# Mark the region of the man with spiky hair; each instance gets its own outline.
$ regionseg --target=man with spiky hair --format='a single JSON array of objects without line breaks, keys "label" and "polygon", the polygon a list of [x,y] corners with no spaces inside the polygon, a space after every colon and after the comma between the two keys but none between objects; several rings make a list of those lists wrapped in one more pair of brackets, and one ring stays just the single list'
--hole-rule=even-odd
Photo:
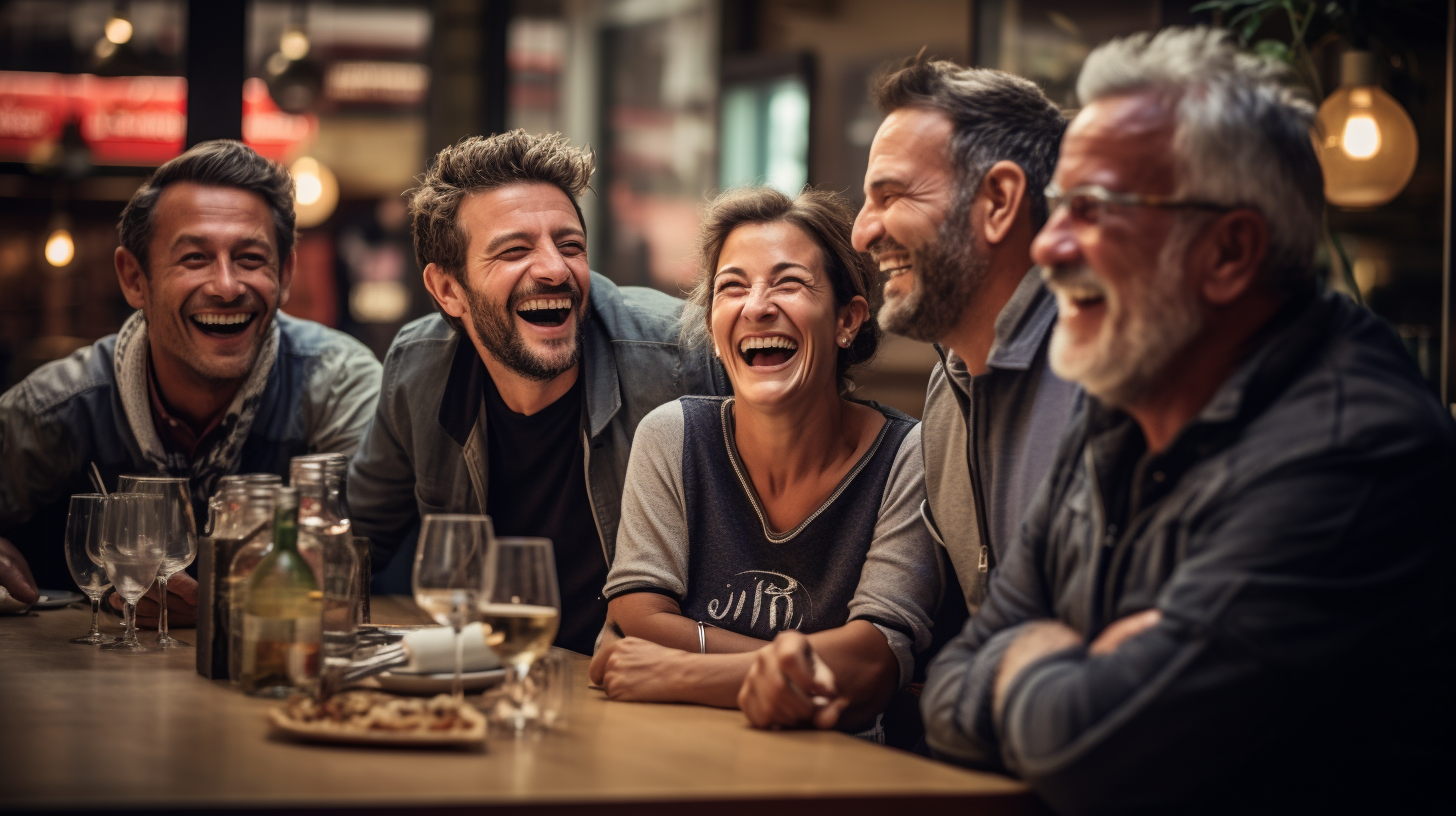
[{"label": "man with spiky hair", "polygon": [[[110,490],[121,473],[164,473],[188,478],[199,522],[220,477],[241,471],[286,474],[291,456],[323,452],[352,453],[372,414],[380,383],[380,363],[366,347],[343,333],[283,314],[294,270],[295,220],[292,179],[285,168],[236,141],[206,141],[163,165],[136,192],[121,215],[114,263],[121,289],[134,311],[117,333],[39,369],[0,397],[0,564],[0,585],[27,603],[36,597],[25,559],[29,558],[41,587],[70,586],[61,545],[70,494],[92,491],[87,475],[93,462]],[[189,624],[195,613],[196,583],[183,573],[168,583],[171,624]],[[159,609],[150,595],[137,609],[144,625],[153,622]]]},{"label": "man with spiky hair", "polygon": [[1314,256],[1321,236],[1323,178],[1310,135],[1315,112],[1282,64],[1240,51],[1227,31],[1173,28],[1111,42],[1090,53],[1077,83],[1083,107],[1067,131],[1048,193],[1051,212],[1032,249],[1059,307],[1049,353],[1053,371],[1084,386],[1088,396],[978,614],[932,663],[921,703],[929,744],[944,757],[1018,773],[1055,811],[1069,813],[1222,813],[1429,812],[1450,767],[1453,539],[1448,508],[1456,489],[1456,427],[1389,326],[1339,294],[1323,291]]},{"label": "man with spiky hair", "polygon": [[682,301],[652,290],[618,286],[588,268],[585,226],[578,203],[594,169],[594,155],[571,147],[560,134],[532,135],[518,130],[489,137],[471,137],[441,151],[410,198],[416,256],[440,314],[417,320],[401,330],[386,357],[383,389],[373,423],[349,472],[349,495],[356,530],[370,538],[376,566],[382,568],[403,547],[424,513],[488,513],[497,535],[545,536],[553,542],[563,610],[556,645],[589,654],[607,615],[601,592],[615,547],[622,488],[634,431],[644,414],[684,394],[718,394],[727,388],[705,350],[680,343]]}]

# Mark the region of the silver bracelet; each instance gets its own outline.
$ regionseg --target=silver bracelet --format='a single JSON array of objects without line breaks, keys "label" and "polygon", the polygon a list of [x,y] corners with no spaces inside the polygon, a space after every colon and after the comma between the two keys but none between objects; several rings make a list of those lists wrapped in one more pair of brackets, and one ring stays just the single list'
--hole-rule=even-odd
[{"label": "silver bracelet", "polygon": [[698,636],[700,649],[700,654],[706,654],[706,636],[705,632],[706,628],[706,624],[699,620],[697,623]]}]

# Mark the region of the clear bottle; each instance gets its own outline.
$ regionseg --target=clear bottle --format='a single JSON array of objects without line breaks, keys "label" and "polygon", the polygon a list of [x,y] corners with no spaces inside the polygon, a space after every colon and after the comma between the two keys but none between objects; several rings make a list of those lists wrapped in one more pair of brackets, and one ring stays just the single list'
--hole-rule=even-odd
[{"label": "clear bottle", "polygon": [[[214,536],[219,542],[219,552],[232,552],[226,580],[228,640],[228,671],[231,682],[238,685],[241,681],[243,662],[243,623],[247,597],[248,579],[265,556],[271,551],[273,543],[273,521],[277,488],[262,482],[253,483],[228,484],[214,501],[220,508]],[[274,476],[274,484],[280,484],[282,479]]]},{"label": "clear bottle", "polygon": [[290,465],[290,481],[299,494],[299,548],[303,557],[311,566],[323,595],[321,643],[322,670],[340,669],[352,660],[356,648],[361,600],[358,587],[360,563],[354,546],[349,512],[345,498],[344,478],[347,470],[347,458],[341,454],[316,454],[292,458]]},{"label": "clear bottle", "polygon": [[294,488],[277,488],[272,550],[259,562],[247,582],[247,599],[244,614],[241,689],[252,696],[282,697],[293,691],[307,689],[318,676],[318,665],[321,596],[312,572],[299,553],[299,494]]}]

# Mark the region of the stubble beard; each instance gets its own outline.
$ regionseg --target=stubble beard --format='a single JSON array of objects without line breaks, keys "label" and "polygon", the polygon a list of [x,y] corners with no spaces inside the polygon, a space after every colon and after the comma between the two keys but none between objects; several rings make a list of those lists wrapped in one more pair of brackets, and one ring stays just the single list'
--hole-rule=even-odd
[{"label": "stubble beard", "polygon": [[969,227],[970,196],[957,201],[938,230],[936,240],[910,250],[911,273],[917,277],[910,292],[896,297],[886,296],[878,315],[879,324],[887,331],[924,342],[941,342],[958,326],[974,299],[981,291],[988,275],[989,261],[984,251],[979,251]]},{"label": "stubble beard", "polygon": [[[1091,395],[1109,407],[1126,408],[1146,396],[1166,373],[1168,366],[1203,330],[1203,316],[1197,296],[1183,287],[1182,261],[1191,236],[1186,230],[1175,230],[1160,252],[1156,272],[1151,281],[1128,288],[1124,302],[1116,303],[1107,294],[1105,321],[1121,318],[1122,326],[1105,323],[1100,329],[1090,353],[1079,353],[1059,324],[1055,328],[1049,350],[1050,369],[1060,378],[1078,383]],[[1052,271],[1052,278],[1096,275],[1083,267]]]},{"label": "stubble beard", "polygon": [[[516,374],[533,381],[547,382],[570,370],[579,363],[583,344],[586,314],[580,290],[572,279],[560,287],[535,287],[514,291],[503,306],[492,303],[485,295],[468,287],[464,288],[470,311],[471,322],[482,345],[491,356]],[[572,317],[575,321],[575,328],[571,338],[551,342],[548,354],[540,355],[527,346],[515,321],[515,305],[531,297],[552,294],[569,296],[572,301]]]}]

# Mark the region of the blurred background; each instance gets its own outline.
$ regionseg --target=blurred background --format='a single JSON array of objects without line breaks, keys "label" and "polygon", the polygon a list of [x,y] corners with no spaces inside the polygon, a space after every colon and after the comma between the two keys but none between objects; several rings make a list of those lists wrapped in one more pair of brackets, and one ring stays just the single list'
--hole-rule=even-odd
[{"label": "blurred background", "polygon": [[[301,233],[290,313],[346,330],[382,355],[399,327],[432,309],[413,259],[402,195],[437,150],[465,136],[516,128],[559,132],[598,151],[600,168],[584,201],[593,268],[621,284],[651,286],[680,295],[693,281],[692,247],[701,207],[714,190],[748,184],[770,184],[792,193],[807,183],[843,192],[858,204],[868,149],[881,117],[867,101],[867,82],[880,67],[926,48],[931,55],[1014,71],[1035,80],[1070,111],[1076,74],[1089,49],[1109,37],[1170,24],[1221,22],[1247,27],[1250,41],[1291,42],[1299,23],[1280,7],[1334,13],[1348,3],[1264,3],[1278,13],[1236,19],[1241,3],[1082,0],[438,0],[431,2],[245,2],[241,0],[3,0],[0,4],[0,389],[8,388],[36,367],[116,330],[128,313],[111,268],[119,211],[151,169],[202,139],[236,137],[293,169]],[[1370,50],[1373,80],[1407,113],[1418,147],[1401,149],[1414,171],[1387,204],[1331,208],[1329,222],[1346,254],[1325,253],[1333,285],[1354,289],[1398,330],[1435,389],[1444,387],[1450,365],[1450,2],[1364,3],[1379,25],[1333,25],[1298,31],[1313,71],[1329,94],[1341,85],[1341,55],[1352,46]],[[862,393],[918,416],[935,351],[923,344],[893,338],[860,379]]]}]

